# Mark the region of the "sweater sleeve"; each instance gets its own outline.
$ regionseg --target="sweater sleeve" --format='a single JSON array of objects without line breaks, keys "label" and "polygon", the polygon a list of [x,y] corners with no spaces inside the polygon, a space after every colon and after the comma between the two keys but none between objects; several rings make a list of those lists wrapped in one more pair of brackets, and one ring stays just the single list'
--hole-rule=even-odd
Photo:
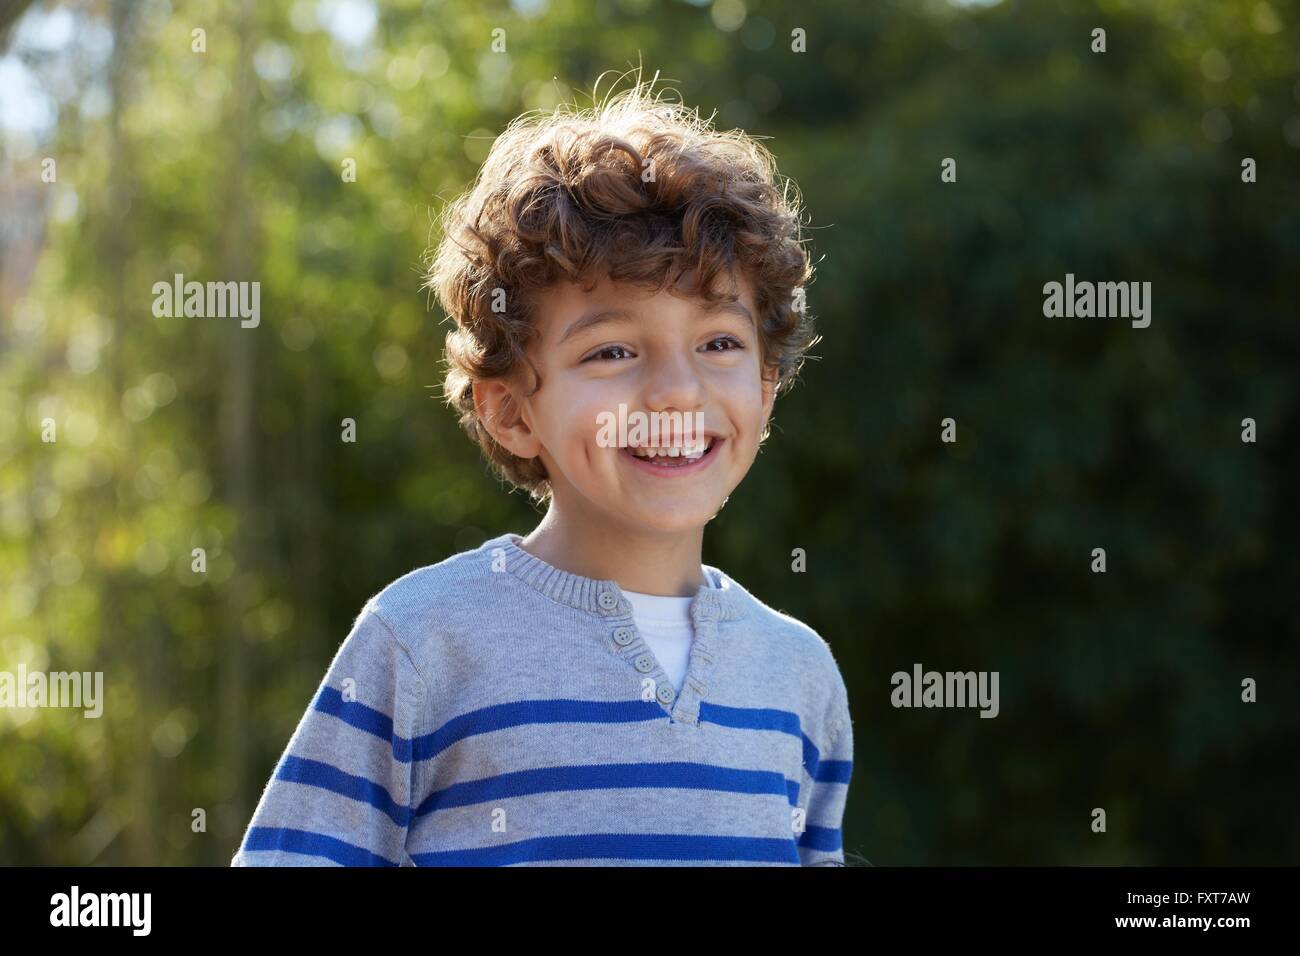
[{"label": "sweater sleeve", "polygon": [[417,735],[427,690],[409,654],[370,602],[363,609],[333,659],[312,702],[299,721],[262,794],[231,866],[384,866],[411,865],[405,849],[413,799],[412,742]]},{"label": "sweater sleeve", "polygon": [[842,822],[853,765],[853,731],[846,698],[838,709],[839,725],[831,734],[824,747],[809,756],[807,771],[811,783],[806,799],[799,800],[805,811],[803,832],[798,835],[797,844],[802,866],[843,865]]}]

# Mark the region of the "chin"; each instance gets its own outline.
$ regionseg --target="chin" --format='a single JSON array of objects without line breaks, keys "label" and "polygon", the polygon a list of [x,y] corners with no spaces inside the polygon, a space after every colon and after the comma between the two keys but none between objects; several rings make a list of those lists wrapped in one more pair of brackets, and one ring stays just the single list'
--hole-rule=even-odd
[{"label": "chin", "polygon": [[687,513],[677,510],[671,512],[639,511],[630,513],[625,509],[618,512],[625,522],[650,532],[667,534],[691,532],[696,531],[703,527],[717,511],[716,506],[713,510],[701,509],[693,509]]}]

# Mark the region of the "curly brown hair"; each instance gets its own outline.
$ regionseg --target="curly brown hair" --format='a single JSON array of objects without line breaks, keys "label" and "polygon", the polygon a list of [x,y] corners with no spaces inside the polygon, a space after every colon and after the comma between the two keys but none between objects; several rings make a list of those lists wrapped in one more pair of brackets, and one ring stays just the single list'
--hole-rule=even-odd
[{"label": "curly brown hair", "polygon": [[526,346],[535,333],[536,294],[563,279],[593,287],[603,277],[659,291],[691,271],[693,293],[712,303],[735,296],[715,291],[715,282],[743,269],[755,292],[762,363],[780,395],[793,383],[808,350],[820,340],[803,301],[814,270],[801,237],[801,201],[796,184],[778,173],[771,152],[741,129],[721,133],[695,111],[652,92],[653,81],[633,87],[584,111],[565,104],[549,113],[524,114],[512,121],[494,143],[472,187],[445,207],[440,220],[441,242],[426,259],[425,283],[457,326],[446,337],[445,399],[498,475],[543,502],[552,494],[542,459],[523,459],[501,446],[484,427],[472,393],[476,380],[512,381],[526,364],[541,388],[540,375],[528,360]]}]

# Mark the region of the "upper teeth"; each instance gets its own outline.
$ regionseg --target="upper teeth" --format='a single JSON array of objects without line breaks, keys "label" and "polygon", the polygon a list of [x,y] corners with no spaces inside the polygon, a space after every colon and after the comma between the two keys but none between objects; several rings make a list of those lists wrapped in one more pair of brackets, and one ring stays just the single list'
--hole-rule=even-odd
[{"label": "upper teeth", "polygon": [[629,447],[629,451],[636,456],[649,458],[658,457],[699,457],[707,448],[707,443],[701,442],[691,445],[683,446],[653,447]]}]

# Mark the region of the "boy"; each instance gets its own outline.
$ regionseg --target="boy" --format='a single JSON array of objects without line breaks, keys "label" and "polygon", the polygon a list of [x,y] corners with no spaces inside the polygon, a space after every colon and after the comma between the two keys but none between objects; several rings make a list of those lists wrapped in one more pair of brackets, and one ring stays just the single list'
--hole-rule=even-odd
[{"label": "boy", "polygon": [[815,337],[800,302],[812,270],[799,238],[799,210],[778,184],[770,152],[741,132],[720,133],[680,105],[661,101],[641,85],[591,111],[515,120],[494,145],[474,187],[448,208],[427,282],[457,326],[447,337],[447,397],[497,473],[549,508],[527,538],[510,532],[390,583],[363,607],[261,797],[234,865],[842,865],[841,822],[852,766],[853,735],[845,686],[827,643],[812,629],[762,603],[717,568],[701,564],[703,529],[747,473],[765,437],[775,395],[794,377]]}]

